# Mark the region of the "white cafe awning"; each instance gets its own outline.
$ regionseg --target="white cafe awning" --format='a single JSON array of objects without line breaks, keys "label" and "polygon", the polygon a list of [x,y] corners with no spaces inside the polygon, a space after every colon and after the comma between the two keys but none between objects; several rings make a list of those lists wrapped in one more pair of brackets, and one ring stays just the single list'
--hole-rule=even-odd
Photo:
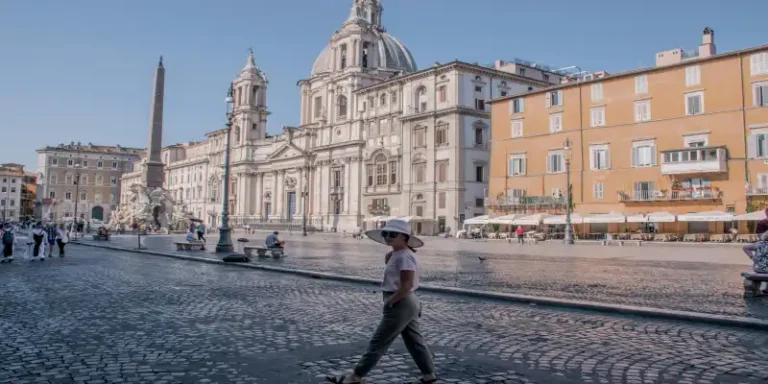
[{"label": "white cafe awning", "polygon": [[584,223],[597,224],[626,223],[626,217],[623,213],[612,212],[610,213],[592,214],[584,217]]},{"label": "white cafe awning", "polygon": [[643,214],[639,214],[631,215],[627,216],[627,222],[634,223],[660,223],[675,222],[676,218],[674,214],[664,211],[654,212]]},{"label": "white cafe awning", "polygon": [[708,211],[704,212],[691,213],[677,216],[678,221],[685,222],[728,222],[733,220],[733,215],[731,214],[720,211]]},{"label": "white cafe awning", "polygon": [[[566,215],[557,215],[555,216],[550,216],[543,219],[543,224],[554,225],[566,225]],[[584,222],[582,217],[578,214],[571,214],[571,224],[581,224]]]},{"label": "white cafe awning", "polygon": [[479,216],[465,220],[463,223],[465,225],[483,225],[487,224],[489,220],[489,216],[487,215],[481,215],[483,216]]},{"label": "white cafe awning", "polygon": [[765,212],[766,211],[761,210],[760,211],[756,211],[736,216],[732,219],[735,221],[759,221],[767,218]]},{"label": "white cafe awning", "polygon": [[497,216],[499,217],[490,218],[488,221],[489,224],[494,224],[509,225],[513,224],[514,219],[517,218],[521,217],[523,215],[518,215],[512,214],[514,215]]},{"label": "white cafe awning", "polygon": [[541,214],[535,214],[516,218],[513,222],[514,225],[526,225],[528,226],[541,224],[544,219],[545,219],[551,216],[547,214],[539,213]]}]

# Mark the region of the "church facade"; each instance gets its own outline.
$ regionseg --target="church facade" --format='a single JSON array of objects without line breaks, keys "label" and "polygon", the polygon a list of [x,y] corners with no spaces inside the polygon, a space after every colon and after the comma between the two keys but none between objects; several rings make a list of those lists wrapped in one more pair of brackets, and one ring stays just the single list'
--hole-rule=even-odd
[{"label": "church facade", "polygon": [[[299,224],[305,216],[310,225],[323,230],[350,231],[360,228],[369,228],[391,217],[401,217],[412,222],[416,232],[427,235],[457,230],[464,220],[484,213],[490,158],[490,107],[485,103],[494,98],[549,86],[560,82],[556,75],[530,70],[527,76],[517,70],[511,71],[502,64],[483,66],[457,61],[419,70],[410,51],[382,27],[381,0],[353,0],[350,15],[314,62],[309,77],[298,82],[301,91],[299,127],[285,127],[280,135],[267,136],[267,76],[256,64],[252,53],[234,83],[234,114],[231,141],[230,218],[235,225],[291,221]],[[165,165],[165,187],[194,214],[211,226],[220,225],[224,154],[227,129],[210,132],[204,141],[173,145],[162,149],[162,160]],[[121,191],[128,191],[130,185],[141,182],[141,164],[137,164],[136,171],[123,176]]]}]

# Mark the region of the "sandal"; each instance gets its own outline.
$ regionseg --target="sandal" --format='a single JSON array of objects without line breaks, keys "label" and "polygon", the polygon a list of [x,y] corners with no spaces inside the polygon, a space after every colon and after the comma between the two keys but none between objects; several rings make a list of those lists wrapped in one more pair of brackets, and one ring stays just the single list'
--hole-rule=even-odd
[{"label": "sandal", "polygon": [[345,381],[347,376],[343,375],[338,378],[330,376],[326,377],[326,381],[330,383],[337,384],[360,384],[363,382],[361,381],[349,382]]}]

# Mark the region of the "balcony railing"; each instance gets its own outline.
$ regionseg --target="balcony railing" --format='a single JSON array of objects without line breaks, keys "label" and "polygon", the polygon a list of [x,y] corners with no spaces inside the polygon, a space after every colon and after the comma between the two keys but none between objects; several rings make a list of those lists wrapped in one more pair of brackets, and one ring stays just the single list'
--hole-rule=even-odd
[{"label": "balcony railing", "polygon": [[695,189],[674,191],[658,190],[644,190],[627,192],[619,191],[619,197],[622,202],[631,202],[682,201],[711,200],[718,200],[722,198],[722,192],[717,189],[706,188]]},{"label": "balcony railing", "polygon": [[748,196],[759,196],[768,195],[768,187],[755,187],[753,188],[749,188],[747,192]]},{"label": "balcony railing", "polygon": [[727,152],[725,147],[697,147],[693,148],[689,148],[665,151],[662,151],[662,156],[661,173],[667,175],[702,173],[714,173],[727,171]]},{"label": "balcony railing", "polygon": [[564,206],[566,202],[564,197],[540,196],[499,196],[501,197],[489,198],[485,198],[485,203],[486,207],[498,208],[502,209],[517,206]]},{"label": "balcony railing", "polygon": [[390,206],[370,205],[368,207],[368,211],[370,214],[377,215],[382,215],[389,214],[390,210]]}]

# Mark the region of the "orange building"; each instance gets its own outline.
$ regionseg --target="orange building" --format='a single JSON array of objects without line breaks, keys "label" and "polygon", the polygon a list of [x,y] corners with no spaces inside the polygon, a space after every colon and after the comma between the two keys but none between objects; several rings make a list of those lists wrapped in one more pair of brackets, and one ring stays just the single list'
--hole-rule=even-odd
[{"label": "orange building", "polygon": [[[583,77],[549,88],[492,100],[492,146],[488,206],[490,215],[498,215],[516,212],[564,211],[563,199],[566,189],[566,164],[569,159],[574,212],[582,215],[613,212],[628,214],[666,211],[675,214],[711,211],[742,213],[764,207],[768,191],[768,45],[722,54],[715,53],[714,31],[706,28],[698,52],[690,54],[678,49],[657,54],[655,67],[609,75],[604,73]],[[696,223],[677,230],[704,231],[722,231],[722,224]],[[564,150],[566,139],[570,142],[570,150]]]}]

